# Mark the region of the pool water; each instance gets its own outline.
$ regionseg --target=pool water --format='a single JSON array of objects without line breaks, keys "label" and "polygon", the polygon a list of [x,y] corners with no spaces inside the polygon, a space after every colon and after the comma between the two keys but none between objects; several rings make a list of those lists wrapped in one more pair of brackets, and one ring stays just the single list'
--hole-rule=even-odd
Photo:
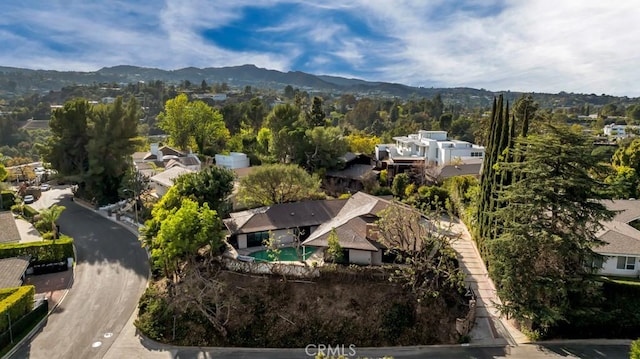
[{"label": "pool water", "polygon": [[[298,261],[302,259],[305,260],[309,258],[316,250],[313,248],[308,248],[304,249],[300,248],[301,255],[299,257],[295,248],[293,247],[285,247],[280,249],[279,261]],[[262,250],[249,254],[249,256],[256,258],[256,261],[264,261],[271,262],[272,260],[267,250]],[[304,251],[304,258],[301,258]]]}]

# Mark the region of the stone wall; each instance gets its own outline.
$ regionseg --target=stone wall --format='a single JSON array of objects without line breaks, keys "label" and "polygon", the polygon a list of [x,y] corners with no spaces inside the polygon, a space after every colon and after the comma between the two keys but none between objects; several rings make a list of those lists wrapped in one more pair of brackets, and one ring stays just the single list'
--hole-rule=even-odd
[{"label": "stone wall", "polygon": [[240,261],[234,258],[224,257],[222,259],[222,264],[225,269],[236,272],[269,275],[283,275],[288,277],[303,278],[316,278],[320,276],[320,270],[316,267],[308,266],[301,263],[293,262],[248,262]]}]

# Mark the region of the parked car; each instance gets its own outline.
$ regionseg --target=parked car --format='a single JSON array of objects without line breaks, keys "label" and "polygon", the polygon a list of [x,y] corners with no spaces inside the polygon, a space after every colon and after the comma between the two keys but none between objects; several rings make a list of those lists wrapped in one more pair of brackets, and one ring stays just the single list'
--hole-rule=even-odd
[{"label": "parked car", "polygon": [[34,202],[35,200],[34,196],[32,195],[26,195],[23,200],[25,204],[30,204]]},{"label": "parked car", "polygon": [[40,187],[41,191],[47,191],[51,188],[49,184],[45,183],[42,183]]}]

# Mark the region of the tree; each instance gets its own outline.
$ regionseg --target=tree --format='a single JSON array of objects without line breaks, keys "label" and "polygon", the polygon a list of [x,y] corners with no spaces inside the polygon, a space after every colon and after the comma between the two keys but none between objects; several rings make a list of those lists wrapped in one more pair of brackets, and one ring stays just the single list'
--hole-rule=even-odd
[{"label": "tree", "polygon": [[171,136],[171,142],[180,149],[186,150],[193,141],[196,145],[199,153],[204,153],[206,148],[210,147],[213,153],[218,152],[223,149],[226,142],[230,136],[229,130],[225,126],[222,116],[218,110],[212,108],[202,101],[189,102],[188,97],[184,94],[180,94],[176,98],[168,100],[165,105],[165,111],[158,116],[159,121],[157,125]]},{"label": "tree", "polygon": [[118,96],[113,104],[96,106],[92,109],[89,130],[90,139],[86,147],[87,151],[89,166],[84,178],[84,189],[93,196],[97,198],[100,203],[113,203],[119,199],[118,191],[121,186],[121,182],[130,167],[130,157],[141,141],[137,135],[137,128],[138,118],[137,114],[138,106],[133,97],[125,107],[122,98]]},{"label": "tree", "polygon": [[375,145],[382,143],[381,139],[374,135],[369,136],[364,134],[351,134],[344,137],[347,142],[349,151],[356,153],[373,154],[375,151]]},{"label": "tree", "polygon": [[307,173],[303,169],[296,165],[274,164],[259,166],[250,174],[240,180],[240,187],[238,193],[238,199],[248,207],[254,207],[265,206],[280,203],[300,201],[308,199],[321,198],[324,196],[320,189],[320,179]]},{"label": "tree", "polygon": [[530,329],[544,332],[548,327],[565,320],[574,308],[575,301],[591,297],[596,286],[590,276],[592,269],[585,265],[597,257],[592,248],[602,243],[595,237],[603,222],[612,218],[612,214],[601,201],[608,187],[595,179],[607,171],[607,167],[591,154],[591,145],[588,138],[580,132],[571,131],[567,126],[546,125],[542,134],[519,139],[512,152],[517,161],[501,161],[496,164],[497,171],[507,170],[513,174],[514,182],[500,189],[498,201],[504,205],[495,211],[496,218],[501,224],[501,231],[498,237],[489,242],[489,272],[494,281],[503,304],[500,309],[504,313],[516,319],[530,323]]},{"label": "tree", "polygon": [[166,212],[164,218],[160,219],[157,235],[151,242],[151,259],[156,266],[163,269],[167,277],[173,273],[175,279],[179,272],[179,264],[184,261],[191,262],[197,254],[198,250],[208,244],[211,254],[218,254],[224,238],[222,221],[215,210],[210,209],[207,203],[199,206],[197,202],[187,199],[183,199],[179,207]]},{"label": "tree", "polygon": [[377,214],[379,218],[376,222],[378,229],[378,238],[386,248],[387,254],[395,254],[397,262],[405,264],[392,274],[391,280],[400,283],[414,294],[419,302],[431,298],[439,296],[442,288],[454,288],[460,290],[464,287],[464,274],[457,264],[456,255],[450,244],[456,237],[451,229],[451,225],[440,220],[442,213],[438,211],[428,212],[430,220],[426,220],[421,213],[412,208],[398,204],[393,204]]},{"label": "tree", "polygon": [[188,112],[188,98],[186,94],[181,94],[174,98],[167,100],[165,104],[165,110],[158,115],[158,127],[159,127],[170,135],[171,143],[181,149],[186,149],[189,147],[190,137],[193,132],[193,128],[190,122]]},{"label": "tree", "polygon": [[327,125],[325,118],[326,116],[322,106],[323,105],[321,97],[314,96],[312,100],[312,104],[311,111],[306,114],[307,120],[310,127],[314,127],[323,126]]},{"label": "tree", "polygon": [[333,262],[340,262],[343,258],[343,249],[340,245],[339,238],[336,232],[336,228],[332,228],[327,239],[328,243],[327,253]]},{"label": "tree", "polygon": [[39,222],[41,223],[43,227],[47,227],[50,229],[54,239],[58,239],[58,232],[56,223],[62,213],[66,208],[66,207],[58,205],[53,205],[46,209],[41,210],[39,214],[40,218]]},{"label": "tree", "polygon": [[88,159],[87,146],[89,141],[88,124],[91,108],[88,102],[83,99],[77,99],[72,101],[66,102],[62,108],[54,110],[52,117],[49,123],[52,134],[46,145],[43,148],[43,159],[47,162],[63,176],[78,175],[82,176],[88,169]]},{"label": "tree", "polygon": [[293,105],[289,104],[281,104],[275,106],[268,115],[265,122],[265,127],[271,131],[271,138],[269,144],[269,152],[276,160],[283,163],[296,162],[300,157],[296,151],[300,143],[305,143],[304,132],[301,128],[302,134],[296,131],[297,126],[295,124],[298,119],[301,111]]},{"label": "tree", "polygon": [[305,167],[312,171],[316,170],[320,168],[327,169],[332,169],[338,167],[341,163],[340,157],[344,156],[347,151],[347,142],[342,135],[341,129],[337,127],[323,127],[319,126],[306,131],[305,135],[308,138],[310,147],[306,155],[306,160]]},{"label": "tree", "polygon": [[197,172],[185,174],[174,179],[174,186],[178,195],[182,198],[187,198],[197,202],[199,205],[208,204],[209,208],[217,211],[219,215],[223,217],[227,215],[231,208],[229,197],[233,190],[234,175],[232,171],[215,166],[211,166]]},{"label": "tree", "polygon": [[640,174],[640,138],[636,138],[625,146],[621,146],[617,149],[612,158],[612,164],[615,166],[624,166],[629,167],[634,169]]},{"label": "tree", "polygon": [[405,190],[407,186],[409,183],[409,178],[407,174],[405,173],[399,173],[394,176],[392,184],[392,188],[391,188],[393,195],[399,198],[404,198],[405,194]]},{"label": "tree", "polygon": [[209,152],[212,154],[220,153],[224,148],[230,136],[230,132],[225,126],[222,114],[216,109],[214,109],[202,101],[196,101],[189,103],[187,114],[191,122],[193,137],[197,147],[198,153],[204,154],[206,148],[210,148]]},{"label": "tree", "polygon": [[269,237],[263,241],[263,245],[266,247],[268,256],[271,260],[272,261],[279,261],[281,256],[281,250],[279,245],[280,241],[276,238],[274,234],[270,231],[269,233]]}]

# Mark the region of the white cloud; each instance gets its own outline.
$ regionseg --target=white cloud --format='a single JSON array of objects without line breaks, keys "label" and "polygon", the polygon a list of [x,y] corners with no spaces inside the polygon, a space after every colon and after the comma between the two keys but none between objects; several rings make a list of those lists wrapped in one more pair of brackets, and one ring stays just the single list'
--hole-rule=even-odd
[{"label": "white cloud", "polygon": [[[276,4],[298,3],[290,9],[303,9],[301,13],[288,13],[284,22],[267,26],[258,31],[269,32],[284,38],[273,51],[233,51],[219,47],[201,36],[203,30],[236,24],[246,6],[257,6],[255,1],[169,0],[165,3],[124,1],[103,3],[51,1],[45,6],[0,4],[0,47],[0,65],[65,70],[94,70],[104,66],[127,64],[172,69],[189,66],[231,66],[251,63],[264,68],[288,71],[303,57],[309,72],[324,73],[421,86],[461,86],[499,90],[550,92],[561,91],[639,96],[640,71],[637,67],[640,57],[634,43],[640,36],[640,9],[634,1],[624,0],[608,3],[597,0],[499,0],[482,2],[480,11],[476,2],[441,0],[380,0],[376,1],[360,0],[344,5],[343,1],[327,0],[320,3],[307,0],[291,1],[269,0],[259,2],[259,6],[267,8]],[[374,39],[351,32],[349,24],[344,24],[332,16],[336,11],[347,12],[368,24],[379,35]],[[339,59],[344,66],[336,67],[333,58]],[[308,56],[308,47],[314,47],[312,57]],[[492,8],[502,8],[501,12],[486,11]]]}]

